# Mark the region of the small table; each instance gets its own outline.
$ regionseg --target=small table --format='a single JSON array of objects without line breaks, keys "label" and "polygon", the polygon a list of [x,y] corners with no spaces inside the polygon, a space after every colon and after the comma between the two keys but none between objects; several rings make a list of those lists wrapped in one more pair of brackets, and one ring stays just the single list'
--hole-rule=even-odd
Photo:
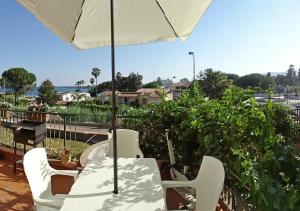
[{"label": "small table", "polygon": [[164,192],[161,183],[160,173],[155,159],[149,158],[118,158],[118,180],[119,194],[113,194],[113,159],[106,157],[100,157],[87,164],[72,187],[70,192],[65,200],[61,210],[64,211],[94,211],[99,210],[108,211],[148,211],[157,211],[166,210],[166,206],[164,198]]}]

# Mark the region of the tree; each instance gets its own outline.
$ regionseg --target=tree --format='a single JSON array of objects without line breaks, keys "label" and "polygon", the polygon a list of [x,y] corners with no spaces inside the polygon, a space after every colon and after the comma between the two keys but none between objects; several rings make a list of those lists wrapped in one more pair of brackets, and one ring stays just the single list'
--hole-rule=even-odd
[{"label": "tree", "polygon": [[28,72],[26,69],[22,68],[12,68],[8,70],[3,72],[2,76],[5,80],[6,81],[6,85],[11,88],[14,94],[15,98],[15,105],[18,97],[19,96],[23,94],[27,91],[33,88],[34,85],[36,81],[36,77],[35,74]]},{"label": "tree", "polygon": [[77,90],[75,91],[79,91],[77,92],[81,91],[81,87],[85,84],[85,81],[84,80],[80,80],[76,82],[75,85],[76,87],[77,85]]},{"label": "tree", "polygon": [[[141,88],[142,86],[142,84],[143,76],[138,73],[131,73],[127,76],[121,76],[123,75],[119,72],[116,73],[115,89],[119,91],[136,91],[136,90]],[[111,81],[107,81],[97,85],[96,86],[96,87],[91,88],[90,91],[89,91],[92,96],[96,96],[96,94],[99,90],[103,91],[104,90],[111,90],[112,86]],[[96,90],[97,88],[97,92]]]},{"label": "tree", "polygon": [[[162,86],[167,87],[165,86],[169,86],[173,84],[174,84],[172,80],[172,79],[167,78],[167,79],[162,80],[161,83],[162,81]],[[173,78],[174,78],[174,77],[173,76]]]},{"label": "tree", "polygon": [[133,72],[129,74],[125,81],[125,84],[123,84],[124,88],[124,89],[133,90],[137,91],[136,90],[141,88],[142,86],[142,84],[143,76],[138,73],[133,73]]},{"label": "tree", "polygon": [[274,82],[272,78],[258,73],[251,73],[251,74],[240,77],[237,81],[237,85],[243,88],[247,88],[249,87],[253,88],[255,87],[259,87],[263,90],[266,90],[273,86]]},{"label": "tree", "polygon": [[208,97],[211,99],[220,99],[223,95],[224,91],[233,83],[231,81],[227,79],[226,75],[220,71],[214,71],[213,69],[209,68],[204,71],[204,74],[199,76],[200,81],[199,81],[203,91],[207,97]]},{"label": "tree", "polygon": [[96,85],[96,96],[97,94],[97,87],[98,83],[97,79],[101,72],[102,71],[98,68],[96,67],[92,69],[92,73],[91,74],[95,77]]},{"label": "tree", "polygon": [[275,79],[275,84],[276,82],[277,86],[281,85],[285,85],[285,86],[289,84],[289,82],[287,76],[283,75],[277,75]]},{"label": "tree", "polygon": [[95,79],[94,78],[90,78],[90,82],[93,87],[94,82],[95,84]]},{"label": "tree", "polygon": [[154,82],[150,82],[143,85],[143,88],[159,88],[160,86],[158,82],[156,81],[152,81]]},{"label": "tree", "polygon": [[97,96],[96,93],[96,87],[99,93],[100,92],[101,92],[105,90],[111,90],[111,81],[105,81],[107,82],[103,82],[96,86],[91,88],[89,91],[92,97],[93,96]]},{"label": "tree", "polygon": [[116,89],[120,91],[126,91],[130,90],[131,91],[135,91],[143,86],[142,85],[143,76],[138,73],[133,73],[135,72],[130,73],[127,77],[122,75],[119,71],[116,75]]},{"label": "tree", "polygon": [[59,98],[59,96],[55,88],[55,87],[51,81],[47,79],[41,83],[41,85],[38,90],[40,99],[41,99],[43,103],[47,103],[49,105],[55,105],[57,101]]},{"label": "tree", "polygon": [[75,84],[76,87],[77,85],[77,90],[75,91],[79,92],[80,90],[80,81],[76,81]]},{"label": "tree", "polygon": [[80,80],[79,83],[80,81],[80,85],[81,87],[84,86],[85,82],[84,80]]},{"label": "tree", "polygon": [[237,81],[240,77],[240,76],[236,74],[229,73],[225,73],[225,74],[227,77],[227,79],[232,80],[232,82],[235,86]]},{"label": "tree", "polygon": [[112,86],[111,81],[108,81],[104,82],[98,85],[98,90],[102,90],[100,91],[107,90],[111,90]]},{"label": "tree", "polygon": [[289,65],[289,70],[288,68],[287,73],[288,85],[294,85],[295,83],[295,78],[296,74],[295,69],[293,64]]},{"label": "tree", "polygon": [[156,80],[161,87],[163,85],[161,77],[157,77],[157,80]]},{"label": "tree", "polygon": [[180,83],[189,84],[190,84],[190,82],[188,78],[182,78],[181,80],[180,78]]}]

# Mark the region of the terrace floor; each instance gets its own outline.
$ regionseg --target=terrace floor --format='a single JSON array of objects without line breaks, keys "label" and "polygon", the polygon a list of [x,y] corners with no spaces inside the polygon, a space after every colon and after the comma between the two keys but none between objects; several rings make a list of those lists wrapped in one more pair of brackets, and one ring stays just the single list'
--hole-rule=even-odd
[{"label": "terrace floor", "polygon": [[0,210],[18,211],[25,210],[33,210],[33,203],[31,194],[30,189],[25,176],[23,172],[18,168],[16,175],[13,175],[13,170],[12,166],[9,162],[4,160],[0,160]]},{"label": "terrace floor", "polygon": [[[18,168],[16,175],[13,174],[13,170],[12,161],[2,158],[0,161],[0,210],[11,211],[29,211],[34,210],[32,198],[30,188],[27,181],[26,177],[22,168]],[[68,193],[72,184],[72,178],[65,176],[54,176],[52,180],[53,193]],[[169,209],[177,209],[186,203],[174,190],[170,189],[167,194],[167,205]]]}]

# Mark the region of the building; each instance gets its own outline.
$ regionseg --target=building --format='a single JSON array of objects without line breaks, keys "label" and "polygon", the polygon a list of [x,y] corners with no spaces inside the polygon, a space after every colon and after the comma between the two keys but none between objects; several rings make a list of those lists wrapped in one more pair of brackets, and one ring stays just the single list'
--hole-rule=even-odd
[{"label": "building", "polygon": [[59,101],[68,102],[79,101],[83,101],[91,98],[90,94],[89,93],[73,92],[67,92],[63,93],[59,93]]},{"label": "building", "polygon": [[166,87],[169,91],[169,92],[173,93],[173,99],[176,99],[180,97],[181,93],[190,87],[190,83],[177,83],[170,85]]},{"label": "building", "polygon": [[163,91],[157,90],[159,89],[149,88],[143,88],[136,91],[141,94],[138,95],[138,103],[140,106],[144,106],[149,104],[152,103],[160,103],[163,99],[166,100],[173,100],[173,93],[169,92],[169,90],[164,89]]},{"label": "building", "polygon": [[[164,95],[160,90],[151,88],[143,88],[141,89],[140,89],[135,92],[122,92],[116,91],[116,104],[125,104],[132,105],[145,106],[151,103],[160,103],[164,97],[164,100],[173,100],[173,93],[169,92],[165,92]],[[103,104],[112,104],[112,92],[110,91],[105,91],[97,94]]]}]

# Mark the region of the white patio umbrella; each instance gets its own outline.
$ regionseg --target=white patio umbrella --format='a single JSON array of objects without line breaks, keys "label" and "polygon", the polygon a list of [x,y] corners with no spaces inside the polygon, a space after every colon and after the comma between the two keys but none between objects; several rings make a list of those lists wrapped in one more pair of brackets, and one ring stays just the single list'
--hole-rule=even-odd
[{"label": "white patio umbrella", "polygon": [[175,41],[178,37],[184,42],[192,32],[193,29],[208,7],[212,0],[16,0],[32,13],[47,27],[57,35],[67,42],[80,49],[87,49],[107,46],[111,46],[112,74],[112,95],[113,99],[112,106],[112,111],[113,117],[112,121],[114,153],[114,193],[118,193],[117,175],[116,130],[115,70],[115,45],[122,45],[137,44],[161,41]]}]

